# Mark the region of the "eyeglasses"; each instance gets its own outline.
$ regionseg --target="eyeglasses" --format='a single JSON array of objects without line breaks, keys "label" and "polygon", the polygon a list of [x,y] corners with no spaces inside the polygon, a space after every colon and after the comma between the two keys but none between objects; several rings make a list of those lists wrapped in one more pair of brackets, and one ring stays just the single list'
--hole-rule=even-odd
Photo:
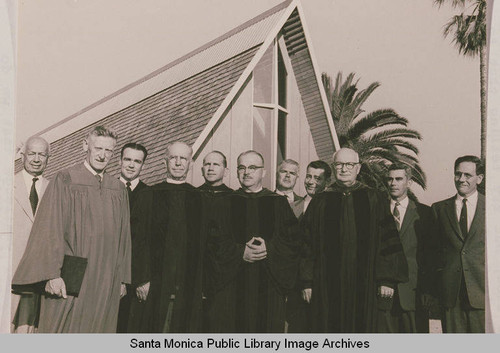
[{"label": "eyeglasses", "polygon": [[246,171],[250,172],[248,173],[253,173],[258,169],[264,168],[264,166],[259,166],[251,165],[247,167],[243,165],[239,165],[237,168],[238,173],[243,173]]},{"label": "eyeglasses", "polygon": [[340,162],[334,162],[333,165],[335,169],[340,170],[345,166],[345,168],[348,170],[352,170],[357,164],[361,164],[358,162],[355,163],[351,162],[344,163]]}]

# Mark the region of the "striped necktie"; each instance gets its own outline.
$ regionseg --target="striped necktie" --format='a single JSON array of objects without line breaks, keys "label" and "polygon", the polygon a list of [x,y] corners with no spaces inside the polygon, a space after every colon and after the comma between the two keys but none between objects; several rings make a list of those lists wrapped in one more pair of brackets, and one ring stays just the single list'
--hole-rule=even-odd
[{"label": "striped necktie", "polygon": [[393,211],[393,215],[395,219],[397,228],[399,232],[401,225],[400,212],[398,207],[400,204],[397,200],[396,202]]}]

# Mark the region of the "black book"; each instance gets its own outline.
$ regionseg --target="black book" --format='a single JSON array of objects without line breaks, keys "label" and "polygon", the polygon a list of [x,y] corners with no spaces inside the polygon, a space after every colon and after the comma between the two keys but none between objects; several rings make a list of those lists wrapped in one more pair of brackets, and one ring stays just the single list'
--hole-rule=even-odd
[{"label": "black book", "polygon": [[85,273],[87,265],[88,259],[76,256],[65,255],[61,272],[61,278],[64,280],[66,288],[66,294],[73,296],[78,297]]}]

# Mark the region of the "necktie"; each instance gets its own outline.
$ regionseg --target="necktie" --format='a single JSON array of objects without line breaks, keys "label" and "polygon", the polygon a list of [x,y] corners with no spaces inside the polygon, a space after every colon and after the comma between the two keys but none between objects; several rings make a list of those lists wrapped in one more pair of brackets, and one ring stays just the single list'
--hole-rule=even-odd
[{"label": "necktie", "polygon": [[399,232],[401,224],[400,216],[400,212],[398,208],[398,206],[401,204],[398,202],[396,202],[393,211],[393,215],[395,219],[396,223],[396,225]]},{"label": "necktie", "polygon": [[467,200],[465,197],[462,201],[462,207],[459,221],[460,229],[464,238],[466,238],[468,234],[467,218]]},{"label": "necktie", "polygon": [[36,211],[38,202],[39,201],[38,196],[36,189],[35,184],[38,179],[37,177],[34,177],[30,192],[29,198],[33,214],[34,216]]},{"label": "necktie", "polygon": [[131,182],[127,181],[126,184],[127,192],[128,190],[129,194],[132,192],[131,187]]}]

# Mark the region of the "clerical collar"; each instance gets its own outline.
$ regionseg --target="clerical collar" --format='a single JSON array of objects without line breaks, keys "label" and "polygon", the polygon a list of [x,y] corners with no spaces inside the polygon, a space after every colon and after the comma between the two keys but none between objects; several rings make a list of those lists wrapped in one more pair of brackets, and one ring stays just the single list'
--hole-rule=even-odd
[{"label": "clerical collar", "polygon": [[184,180],[175,180],[167,177],[166,181],[168,182],[166,183],[173,184],[182,184],[186,183],[186,182],[185,178]]},{"label": "clerical collar", "polygon": [[84,161],[84,165],[95,177],[95,175],[99,175],[101,178],[102,181],[103,177],[104,171],[103,171],[99,173],[93,169],[87,161],[87,160]]},{"label": "clerical collar", "polygon": [[332,183],[331,189],[334,191],[340,191],[346,193],[348,193],[358,189],[362,187],[363,185],[361,182],[357,181],[356,180],[354,184],[350,186],[346,186],[337,182],[333,184]]},{"label": "clerical collar", "polygon": [[263,189],[262,185],[258,190],[253,191],[245,189],[242,188],[242,190],[246,193],[258,193],[262,191]]},{"label": "clerical collar", "polygon": [[[130,181],[130,189],[133,191],[137,186],[139,182],[139,178],[135,178],[134,180]],[[126,185],[128,181],[124,178],[121,175],[119,179],[124,185]]]}]

